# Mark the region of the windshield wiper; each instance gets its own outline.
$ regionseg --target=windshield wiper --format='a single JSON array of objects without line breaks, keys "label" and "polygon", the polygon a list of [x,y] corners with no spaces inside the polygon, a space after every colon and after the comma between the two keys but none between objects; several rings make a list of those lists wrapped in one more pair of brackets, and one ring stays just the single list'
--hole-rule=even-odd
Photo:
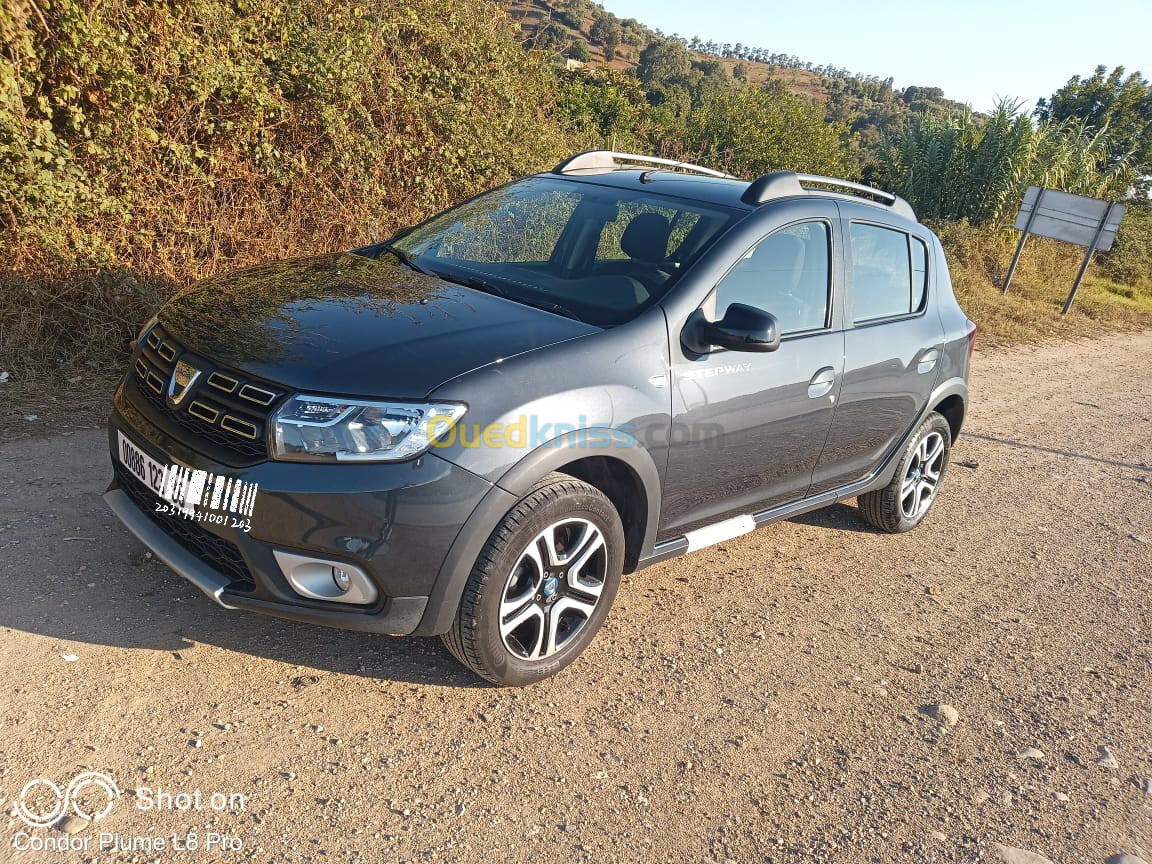
[{"label": "windshield wiper", "polygon": [[451,280],[468,287],[504,298],[510,299],[507,291],[499,286],[479,277],[472,276],[457,280]]},{"label": "windshield wiper", "polygon": [[429,271],[417,264],[411,256],[404,250],[391,243],[381,245],[381,249],[391,254],[404,265],[417,272],[426,275],[433,275]]},{"label": "windshield wiper", "polygon": [[528,304],[547,311],[578,321],[583,321],[575,312],[560,304],[553,302],[546,302],[536,303],[532,302]]},{"label": "windshield wiper", "polygon": [[583,320],[571,310],[558,303],[547,301],[536,301],[512,294],[500,286],[482,278],[474,276],[470,276],[459,279],[442,277],[447,280],[487,293],[557,314],[578,321]]}]

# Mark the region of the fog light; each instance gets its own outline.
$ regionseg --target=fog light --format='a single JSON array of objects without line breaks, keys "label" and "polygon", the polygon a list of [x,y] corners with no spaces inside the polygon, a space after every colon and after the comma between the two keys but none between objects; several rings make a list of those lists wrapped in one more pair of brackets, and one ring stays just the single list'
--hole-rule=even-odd
[{"label": "fog light", "polygon": [[374,583],[363,570],[351,564],[274,550],[275,559],[292,589],[304,597],[337,603],[364,605],[374,603],[380,595]]}]

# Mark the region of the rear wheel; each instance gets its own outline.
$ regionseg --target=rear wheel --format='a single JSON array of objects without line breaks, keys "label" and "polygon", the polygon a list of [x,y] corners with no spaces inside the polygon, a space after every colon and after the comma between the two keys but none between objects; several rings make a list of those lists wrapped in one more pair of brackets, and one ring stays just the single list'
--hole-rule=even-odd
[{"label": "rear wheel", "polygon": [[619,585],[623,559],[624,539],[620,518],[611,502],[597,488],[564,474],[553,474],[536,486],[501,521],[482,550],[468,580],[452,629],[441,638],[453,656],[480,676],[496,684],[522,686],[553,675],[577,657],[596,634],[608,612]]},{"label": "rear wheel", "polygon": [[908,531],[920,523],[927,514],[935,500],[948,465],[951,440],[950,428],[945,418],[939,413],[931,412],[909,440],[892,480],[886,487],[861,495],[858,500],[860,512],[868,522],[879,529],[891,533]]}]

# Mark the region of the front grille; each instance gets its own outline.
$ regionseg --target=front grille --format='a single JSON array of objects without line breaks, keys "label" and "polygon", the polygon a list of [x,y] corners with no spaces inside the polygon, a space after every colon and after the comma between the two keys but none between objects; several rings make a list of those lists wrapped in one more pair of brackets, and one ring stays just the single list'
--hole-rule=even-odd
[{"label": "front grille", "polygon": [[[178,437],[213,458],[230,465],[241,466],[254,464],[267,458],[266,433],[272,410],[284,394],[274,388],[235,372],[214,367],[210,362],[188,352],[160,325],[155,325],[148,333],[136,351],[130,376],[136,390],[176,431],[186,433]],[[183,358],[201,372],[179,405],[171,405],[166,397],[174,369]]]},{"label": "front grille", "polygon": [[149,516],[166,534],[195,556],[230,580],[228,591],[249,592],[256,588],[250,571],[238,549],[234,544],[206,530],[197,523],[178,516],[156,512],[155,506],[159,499],[152,491],[117,462],[114,467],[117,479],[121,487],[143,512]]}]

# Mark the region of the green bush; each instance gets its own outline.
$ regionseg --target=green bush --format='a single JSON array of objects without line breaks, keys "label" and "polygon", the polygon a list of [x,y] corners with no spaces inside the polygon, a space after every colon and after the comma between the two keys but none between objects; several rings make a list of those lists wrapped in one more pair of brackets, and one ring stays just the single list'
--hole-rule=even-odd
[{"label": "green bush", "polygon": [[643,91],[635,78],[610,69],[583,68],[558,72],[557,108],[573,148],[593,149],[602,148],[630,151],[647,147],[646,139],[651,131],[650,108]]},{"label": "green bush", "polygon": [[26,357],[69,361],[102,344],[120,346],[143,317],[145,301],[219,269],[276,257],[356,245],[506,179],[553,163],[568,147],[554,113],[554,79],[543,58],[522,50],[515,27],[486,0],[325,3],[320,0],[191,0],[186,4],[158,4],[142,0],[57,0],[38,4],[0,3],[0,245],[7,253],[0,265],[0,368],[10,369]]},{"label": "green bush", "polygon": [[877,159],[874,175],[879,185],[906,198],[921,217],[937,219],[968,219],[974,224],[1000,225],[1013,217],[1029,184],[1097,197],[1122,197],[1133,176],[1124,163],[1110,163],[1108,137],[1075,121],[1035,122],[1014,103],[1002,101],[989,118],[979,119],[968,113],[955,117],[925,114],[912,118],[888,138]]},{"label": "green bush", "polygon": [[586,63],[591,60],[591,56],[588,45],[583,39],[578,38],[573,40],[568,49],[567,54],[571,59]]},{"label": "green bush", "polygon": [[845,124],[826,122],[822,106],[786,92],[781,88],[765,89],[733,83],[719,84],[687,114],[684,147],[687,152],[699,156],[703,163],[723,168],[739,176],[754,177],[769,171],[783,169],[842,177],[851,173],[845,145],[849,132]]},{"label": "green bush", "polygon": [[1152,210],[1147,202],[1131,202],[1125,216],[1113,247],[1110,251],[1099,256],[1100,267],[1113,279],[1129,283],[1152,282]]}]

